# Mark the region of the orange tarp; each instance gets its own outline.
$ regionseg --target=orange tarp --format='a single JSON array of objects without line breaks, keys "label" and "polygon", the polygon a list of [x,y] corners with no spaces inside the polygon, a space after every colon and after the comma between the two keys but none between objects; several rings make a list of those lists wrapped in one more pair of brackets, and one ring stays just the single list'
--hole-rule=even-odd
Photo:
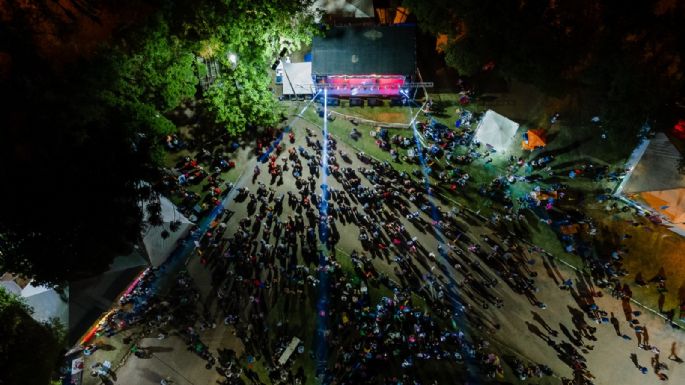
[{"label": "orange tarp", "polygon": [[546,146],[546,143],[544,139],[543,130],[527,130],[528,141],[522,141],[522,148],[526,150],[533,150],[537,148]]},{"label": "orange tarp", "polygon": [[556,191],[551,191],[553,192],[545,193],[540,193],[537,197],[541,200],[547,200],[551,198],[554,199],[558,199],[558,195]]},{"label": "orange tarp", "polygon": [[579,225],[577,224],[572,224],[570,225],[564,225],[560,227],[560,231],[564,234],[566,235],[570,235],[578,233],[579,229]]},{"label": "orange tarp", "polygon": [[685,188],[674,189],[659,191],[652,191],[640,193],[638,196],[651,207],[666,217],[672,222],[677,224],[681,224],[685,222]]},{"label": "orange tarp", "polygon": [[393,22],[393,24],[398,24],[405,23],[410,12],[408,8],[402,7],[397,7],[395,11],[395,16]]}]

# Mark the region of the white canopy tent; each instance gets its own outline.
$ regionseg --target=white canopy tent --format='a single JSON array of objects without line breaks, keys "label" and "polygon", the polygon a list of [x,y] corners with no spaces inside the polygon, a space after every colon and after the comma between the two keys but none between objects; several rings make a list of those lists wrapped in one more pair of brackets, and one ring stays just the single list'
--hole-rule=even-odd
[{"label": "white canopy tent", "polygon": [[27,304],[34,309],[33,318],[40,321],[47,321],[53,318],[58,318],[63,325],[68,325],[68,302],[58,293],[52,288],[45,286],[34,286],[31,283],[22,289],[21,295]]},{"label": "white canopy tent", "polygon": [[519,127],[519,124],[489,109],[483,117],[477,127],[474,138],[481,143],[491,146],[496,152],[506,151],[513,142],[515,134]]},{"label": "white canopy tent", "polygon": [[300,63],[282,63],[284,75],[283,82],[283,95],[310,95],[314,93],[314,82],[312,78],[312,62],[302,62]]},{"label": "white canopy tent", "polygon": [[26,280],[22,280],[11,274],[4,274],[0,280],[0,287],[4,288],[6,291],[15,295],[21,297],[22,301],[33,309],[32,317],[36,320],[41,322],[57,318],[64,325],[68,325],[68,304],[65,297],[62,296],[52,288],[47,286],[35,286],[30,282],[26,283]]},{"label": "white canopy tent", "polygon": [[295,351],[297,347],[301,341],[298,337],[293,337],[287,348],[284,351],[280,357],[278,361],[279,365],[284,365]]},{"label": "white canopy tent", "polygon": [[21,296],[21,294],[22,288],[13,280],[9,279],[7,280],[0,280],[0,287],[4,288],[6,292],[13,294],[17,296]]},{"label": "white canopy tent", "polygon": [[[176,207],[171,201],[161,195],[160,198],[162,224],[158,226],[153,226],[149,224],[142,230],[143,242],[152,266],[156,267],[162,264],[174,250],[176,248],[178,240],[184,238],[188,233],[193,223],[179,212]],[[148,201],[144,205],[144,219],[147,223],[149,217],[147,210]],[[178,226],[176,230],[172,232],[172,223],[177,222]],[[164,232],[168,233],[166,238],[162,236]]]}]

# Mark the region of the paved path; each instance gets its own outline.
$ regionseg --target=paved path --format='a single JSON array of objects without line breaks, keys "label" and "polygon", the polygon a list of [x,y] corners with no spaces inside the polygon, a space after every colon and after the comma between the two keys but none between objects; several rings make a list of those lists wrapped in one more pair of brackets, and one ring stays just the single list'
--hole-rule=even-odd
[{"label": "paved path", "polygon": [[[206,361],[187,349],[185,341],[177,336],[170,336],[161,341],[155,338],[146,338],[141,340],[139,344],[153,352],[151,358],[141,359],[131,355],[125,365],[116,373],[117,379],[116,383],[124,384],[149,385],[158,385],[163,378],[171,378],[172,384],[183,385],[215,384],[221,377],[214,368],[209,369],[205,368]],[[217,348],[229,348],[242,355],[243,348],[241,343],[232,333],[232,329],[219,323],[216,329],[209,329],[201,333],[201,339],[211,351],[216,352]]]}]

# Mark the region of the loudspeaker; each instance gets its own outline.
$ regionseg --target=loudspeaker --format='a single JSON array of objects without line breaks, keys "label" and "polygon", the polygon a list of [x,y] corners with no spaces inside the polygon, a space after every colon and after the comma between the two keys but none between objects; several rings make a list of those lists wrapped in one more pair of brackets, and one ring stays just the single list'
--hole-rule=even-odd
[{"label": "loudspeaker", "polygon": [[367,102],[368,106],[371,107],[377,106],[381,106],[383,105],[383,101],[382,99],[374,98],[369,98]]},{"label": "loudspeaker", "polygon": [[350,102],[350,107],[359,106],[359,107],[363,107],[364,103],[363,99],[359,98],[350,98],[349,104]]},{"label": "loudspeaker", "polygon": [[391,98],[390,105],[393,106],[402,106],[404,105],[404,101],[403,98],[393,98],[392,100]]}]

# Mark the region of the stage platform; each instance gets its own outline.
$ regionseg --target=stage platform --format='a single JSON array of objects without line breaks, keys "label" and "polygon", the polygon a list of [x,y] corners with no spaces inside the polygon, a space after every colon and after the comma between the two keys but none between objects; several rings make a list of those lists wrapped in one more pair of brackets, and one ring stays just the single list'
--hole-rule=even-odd
[{"label": "stage platform", "polygon": [[338,75],[332,76],[323,76],[317,78],[317,84],[326,84],[328,89],[328,96],[345,97],[385,97],[389,98],[399,96],[400,92],[407,81],[406,77],[401,75],[358,75],[352,76]]}]

